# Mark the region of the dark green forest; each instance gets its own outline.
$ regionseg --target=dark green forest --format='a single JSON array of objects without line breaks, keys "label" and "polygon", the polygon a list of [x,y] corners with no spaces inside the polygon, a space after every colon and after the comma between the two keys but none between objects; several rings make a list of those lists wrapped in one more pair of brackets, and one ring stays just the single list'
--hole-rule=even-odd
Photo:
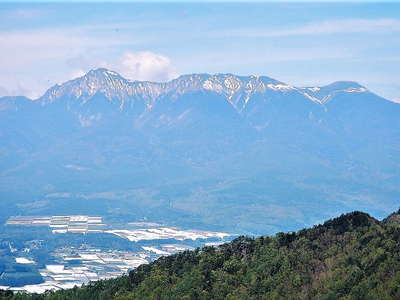
[{"label": "dark green forest", "polygon": [[309,229],[304,229],[297,232],[279,233],[274,236],[264,236],[256,238],[240,237],[229,243],[216,247],[207,247],[160,258],[150,264],[141,266],[127,275],[113,280],[100,281],[78,288],[39,295],[31,294],[14,294],[3,290],[1,299],[44,299],[48,300],[65,299],[114,299],[118,300],[137,299],[326,299],[400,299],[400,210],[381,221],[377,220],[365,213],[357,212],[346,214]]}]

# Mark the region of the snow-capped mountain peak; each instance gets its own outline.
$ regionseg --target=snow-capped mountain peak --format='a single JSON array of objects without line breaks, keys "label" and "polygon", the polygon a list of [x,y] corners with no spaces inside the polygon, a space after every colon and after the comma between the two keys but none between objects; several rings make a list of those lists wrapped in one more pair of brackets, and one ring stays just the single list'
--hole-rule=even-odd
[{"label": "snow-capped mountain peak", "polygon": [[75,99],[79,99],[83,102],[85,102],[97,93],[102,93],[107,98],[111,100],[116,98],[125,99],[127,95],[127,91],[129,87],[128,81],[117,73],[103,68],[91,70],[81,77],[66,82],[60,85],[56,85],[51,88],[39,99],[42,104],[50,103],[59,98]]},{"label": "snow-capped mountain peak", "polygon": [[85,103],[98,93],[110,101],[116,102],[122,110],[130,102],[141,101],[149,110],[161,95],[170,94],[173,98],[188,92],[199,91],[210,91],[224,96],[234,107],[238,111],[242,111],[253,95],[258,94],[267,99],[271,93],[290,93],[301,94],[304,98],[317,103],[322,104],[330,100],[334,94],[342,92],[350,93],[361,92],[369,92],[366,88],[355,82],[347,81],[340,81],[324,86],[298,88],[265,76],[240,76],[228,73],[224,74],[195,74],[183,75],[173,80],[163,83],[144,81],[132,81],[126,79],[116,72],[104,68],[92,69],[83,76],[52,87],[38,100],[43,104],[51,103],[61,98]]}]

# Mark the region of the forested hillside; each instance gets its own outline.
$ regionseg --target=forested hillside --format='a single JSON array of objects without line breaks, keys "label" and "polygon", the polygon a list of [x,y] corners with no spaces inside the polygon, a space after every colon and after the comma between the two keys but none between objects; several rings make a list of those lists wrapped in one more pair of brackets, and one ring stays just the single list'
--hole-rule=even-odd
[{"label": "forested hillside", "polygon": [[84,287],[42,295],[13,295],[9,292],[3,292],[3,299],[144,299],[400,299],[400,210],[381,222],[362,212],[353,212],[328,221],[321,225],[291,233],[279,233],[273,237],[265,236],[257,238],[240,237],[229,243],[216,247],[208,247],[161,258],[154,262],[140,267],[126,276],[112,280],[95,282]]}]

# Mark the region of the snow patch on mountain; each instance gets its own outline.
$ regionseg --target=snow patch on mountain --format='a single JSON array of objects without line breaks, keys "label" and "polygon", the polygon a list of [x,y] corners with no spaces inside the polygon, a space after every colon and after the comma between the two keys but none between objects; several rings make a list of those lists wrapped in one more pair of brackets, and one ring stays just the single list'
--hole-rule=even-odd
[{"label": "snow patch on mountain", "polygon": [[308,94],[307,92],[303,92],[302,94],[312,101],[320,103],[322,103],[322,100],[317,98],[313,96]]},{"label": "snow patch on mountain", "polygon": [[292,86],[283,84],[268,84],[267,87],[274,90],[278,90],[285,91],[290,90],[294,90],[296,89]]}]

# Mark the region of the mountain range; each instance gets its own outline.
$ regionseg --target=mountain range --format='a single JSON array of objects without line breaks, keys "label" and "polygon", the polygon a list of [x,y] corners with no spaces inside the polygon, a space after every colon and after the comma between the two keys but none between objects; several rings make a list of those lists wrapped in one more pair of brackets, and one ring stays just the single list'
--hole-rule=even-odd
[{"label": "mountain range", "polygon": [[131,81],[108,69],[95,69],[80,77],[52,87],[36,100],[23,97],[0,97],[0,187],[4,219],[10,211],[22,214],[67,213],[86,213],[94,210],[131,219],[153,219],[184,226],[195,223],[203,227],[221,228],[246,233],[267,233],[303,227],[346,211],[358,209],[382,216],[397,208],[400,189],[400,105],[380,97],[356,82],[341,81],[320,87],[296,87],[265,76],[239,76],[231,74],[198,74],[184,75],[165,83]]}]

